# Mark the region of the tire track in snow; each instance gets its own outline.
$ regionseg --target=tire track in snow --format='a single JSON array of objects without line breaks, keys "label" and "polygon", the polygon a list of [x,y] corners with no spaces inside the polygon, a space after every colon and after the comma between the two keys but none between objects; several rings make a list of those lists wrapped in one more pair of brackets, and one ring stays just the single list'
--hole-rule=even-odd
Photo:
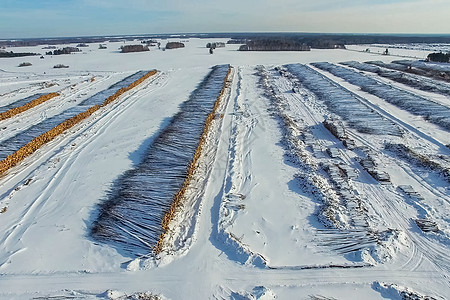
[{"label": "tire track in snow", "polygon": [[[389,227],[393,226],[403,231],[413,243],[412,244],[412,253],[408,261],[404,265],[403,267],[410,267],[411,270],[416,270],[421,265],[424,256],[428,259],[440,269],[444,271],[448,271],[449,264],[448,263],[449,260],[445,258],[445,250],[439,245],[435,245],[426,238],[420,235],[417,237],[410,231],[410,219],[404,217],[398,207],[399,203],[394,204],[390,198],[396,198],[383,187],[378,184],[376,185],[362,185],[362,190],[370,190],[366,193],[368,196],[368,203],[377,203],[377,206],[372,205],[375,212],[378,211],[381,220],[385,221],[385,225]],[[313,117],[309,107],[299,107],[294,101],[290,101],[290,105],[302,112],[302,120],[308,123],[309,122],[318,123],[317,119]],[[353,134],[357,139],[368,146],[373,150],[377,149],[372,143],[357,134]],[[286,83],[280,85],[285,88],[286,91],[292,88]],[[427,248],[434,248],[431,251],[432,255],[427,253]],[[390,208],[389,210],[384,209],[385,204],[388,204]],[[297,98],[294,96],[290,97],[291,98]],[[347,155],[347,160],[350,159]]]},{"label": "tire track in snow", "polygon": [[[272,76],[273,80],[272,87],[283,102],[282,106],[285,114],[297,123],[301,123],[302,138],[298,137],[304,141],[306,146],[311,147],[312,156],[315,158],[318,168],[317,172],[326,174],[326,178],[331,178],[326,168],[332,166],[334,167],[342,163],[350,167],[354,163],[344,147],[340,145],[341,141],[334,137],[330,131],[324,127],[322,123],[326,116],[330,114],[326,107],[318,105],[316,95],[310,91],[302,88],[297,91],[293,92],[297,87],[290,74],[272,71]],[[352,226],[366,228],[368,227],[367,221],[363,215],[363,210],[358,201],[357,194],[356,196],[350,188],[353,183],[348,179],[348,188],[343,192],[354,196],[351,198],[339,194],[338,187],[335,183],[329,183],[336,189],[336,193],[340,195],[339,205],[345,208],[345,212],[349,219]],[[323,153],[323,149],[334,148],[340,149],[340,155],[339,159],[334,159]],[[303,136],[310,133],[312,142]],[[305,101],[311,105],[308,106]]]},{"label": "tire track in snow", "polygon": [[114,246],[136,257],[152,252],[154,246],[153,254],[159,254],[164,248],[162,239],[170,226],[170,222],[176,212],[184,203],[183,198],[196,166],[205,140],[206,131],[213,120],[219,97],[223,95],[225,87],[225,80],[230,71],[229,65],[218,65],[213,67],[181,106],[179,111],[157,136],[148,148],[139,164],[121,175],[107,200],[102,203],[99,214],[91,230],[91,234],[94,239]]},{"label": "tire track in snow", "polygon": [[243,99],[242,89],[243,71],[239,66],[237,73],[236,94],[233,102],[233,116],[230,123],[228,146],[228,154],[223,185],[221,193],[222,196],[220,204],[217,226],[216,238],[220,241],[222,247],[232,248],[223,251],[234,251],[234,255],[228,255],[230,259],[241,264],[254,264],[258,266],[265,263],[264,258],[259,254],[253,253],[250,248],[242,243],[241,239],[233,234],[232,228],[238,215],[245,205],[245,198],[250,193],[253,188],[251,166],[251,148],[249,145],[252,139],[253,131],[257,123],[251,111],[248,103],[248,99]]},{"label": "tire track in snow", "polygon": [[[92,121],[88,120],[96,120],[96,116],[104,112],[110,113],[112,111],[119,105],[123,105],[122,100],[112,103],[105,108],[103,108],[98,112],[91,118],[82,122],[67,132],[71,133],[76,132],[80,128],[84,130],[84,127]],[[35,161],[30,159],[24,162],[23,166],[19,165],[15,167],[7,174],[3,176],[4,181],[8,181],[12,178],[16,176],[20,175],[28,170],[31,164],[35,165]],[[148,84],[140,85],[141,89],[144,89],[155,81],[156,85],[161,84],[155,88],[163,87],[167,84],[168,78],[164,75],[159,72],[157,74],[149,78]],[[51,145],[55,145],[49,148],[42,147],[41,149],[49,149],[56,148],[59,144],[59,142],[57,146],[56,144],[59,140],[63,142],[67,134],[64,134],[60,137],[58,137],[53,141],[47,144]],[[128,99],[128,95],[133,95],[140,90],[133,90],[127,93],[124,98]],[[38,150],[37,153],[45,152],[42,150]],[[153,89],[147,92],[149,94],[153,92]],[[156,80],[162,80],[162,83]],[[45,160],[43,164],[47,163]],[[60,152],[59,150],[56,154]],[[124,104],[127,105],[127,103]]]},{"label": "tire track in snow", "polygon": [[[424,257],[426,257],[441,270],[449,272],[450,268],[450,261],[445,254],[445,249],[443,249],[441,245],[432,242],[422,235],[417,235],[411,232],[410,225],[411,219],[405,219],[402,211],[398,209],[398,205],[393,204],[390,200],[392,197],[383,192],[383,188],[377,188],[374,186],[369,186],[369,188],[374,195],[378,197],[371,197],[373,200],[378,202],[377,210],[378,209],[384,210],[385,216],[391,216],[390,220],[405,232],[413,243],[413,251],[411,259],[407,264],[413,264],[412,270],[418,269]],[[372,108],[378,111],[378,112],[398,125],[418,136],[434,143],[442,148],[443,144],[431,137],[420,131],[416,128],[409,125],[387,112],[383,109],[372,105]],[[434,189],[424,182],[423,179],[416,176],[411,176],[419,183],[435,194],[440,194],[439,190]],[[376,151],[380,151],[374,145],[357,134],[353,134],[361,142]],[[336,77],[326,74],[328,78],[337,84],[341,84],[336,81]],[[384,209],[384,205],[388,205],[391,210],[385,210]],[[390,159],[391,163],[400,164],[395,162]],[[384,202],[382,199],[388,200]],[[324,73],[324,71],[319,73]]]},{"label": "tire track in snow", "polygon": [[[438,292],[444,295],[448,289],[448,277],[444,279],[440,273],[433,271],[412,272],[408,270],[396,270],[392,271],[381,268],[366,268],[362,271],[356,272],[346,269],[292,270],[260,270],[256,268],[241,267],[237,264],[229,264],[225,255],[220,256],[220,253],[212,252],[216,255],[197,255],[201,254],[212,254],[203,249],[208,248],[207,238],[201,240],[196,251],[200,249],[205,252],[193,252],[189,259],[194,258],[189,264],[182,264],[181,267],[196,266],[192,269],[198,268],[197,273],[192,270],[194,276],[200,273],[205,282],[201,289],[206,289],[209,284],[218,284],[216,272],[222,272],[221,279],[232,290],[238,287],[259,285],[284,287],[307,286],[326,287],[332,285],[344,285],[352,282],[370,285],[375,279],[389,282],[393,282],[402,280],[423,283],[425,278],[441,283],[443,289]],[[187,269],[175,268],[173,264],[147,272],[128,272],[81,274],[77,272],[66,272],[54,274],[20,275],[0,275],[0,294],[6,298],[12,295],[24,293],[24,281],[26,285],[26,289],[30,291],[38,291],[46,297],[62,290],[84,291],[88,290],[95,291],[103,291],[120,286],[130,290],[143,290],[149,288],[149,282],[154,286],[170,295],[170,290],[175,286],[183,291],[183,284],[186,284],[186,278],[178,276],[170,271]],[[210,230],[211,223],[201,225]],[[191,288],[198,291],[198,285]]]},{"label": "tire track in snow", "polygon": [[[367,93],[369,92],[360,91],[360,87],[348,82],[341,78],[325,70],[320,69],[315,66],[309,66],[309,67],[327,78],[343,88],[359,96],[360,101],[382,116],[394,123],[405,131],[409,131],[415,135],[432,143],[439,147],[443,152],[450,153],[443,142],[421,130],[414,124],[402,119],[398,114],[395,115],[387,110],[386,107],[395,112],[399,112],[401,111],[406,114],[410,113],[400,108],[373,94]],[[383,102],[383,107],[373,102],[376,99]],[[437,130],[442,130],[436,124]],[[345,67],[340,67],[345,69]]]},{"label": "tire track in snow", "polygon": [[410,267],[410,270],[415,271],[421,264],[425,256],[431,263],[435,265],[438,270],[450,273],[450,260],[447,249],[443,247],[439,244],[429,240],[428,238],[421,234],[418,234],[411,231],[411,219],[405,216],[404,212],[394,203],[392,199],[396,199],[395,195],[391,194],[391,196],[385,194],[381,189],[376,186],[368,185],[367,188],[371,199],[378,204],[377,208],[385,220],[389,220],[389,223],[394,225],[405,233],[413,246],[411,257],[402,267]]},{"label": "tire track in snow", "polygon": [[[100,85],[108,81],[112,78],[112,74],[99,78],[93,82],[88,82],[86,86],[82,86],[74,90],[73,85],[67,87],[58,92],[61,95],[42,104],[32,108],[22,113],[11,118],[0,121],[2,133],[0,140],[2,142],[25,131],[29,128],[44,121],[45,120],[57,114],[66,109],[69,109],[83,101],[83,97],[89,94],[93,87]],[[76,85],[80,85],[87,80],[83,80]]]},{"label": "tire track in snow", "polygon": [[[119,101],[107,107],[89,119],[81,123],[62,136],[55,142],[50,143],[47,147],[43,148],[39,151],[46,152],[51,149],[60,148],[52,156],[42,162],[35,168],[29,171],[30,167],[24,166],[22,170],[14,173],[13,176],[8,176],[10,180],[23,172],[29,172],[29,177],[33,178],[37,170],[42,167],[46,167],[50,160],[56,159],[63,162],[45,185],[39,196],[28,205],[20,215],[17,222],[9,227],[0,241],[0,245],[2,245],[5,252],[13,252],[5,261],[20,251],[20,240],[27,231],[34,223],[29,220],[39,220],[41,210],[46,204],[54,190],[63,179],[65,175],[76,161],[81,152],[94,140],[106,132],[110,125],[128,111],[138,100],[151,94],[157,89],[164,87],[167,83],[167,77],[158,73],[156,76],[150,78],[147,84],[141,86],[137,89],[128,94]],[[68,149],[74,142],[78,145],[75,149]],[[155,85],[155,88],[147,90],[150,85]],[[82,142],[78,142],[81,138]]]}]

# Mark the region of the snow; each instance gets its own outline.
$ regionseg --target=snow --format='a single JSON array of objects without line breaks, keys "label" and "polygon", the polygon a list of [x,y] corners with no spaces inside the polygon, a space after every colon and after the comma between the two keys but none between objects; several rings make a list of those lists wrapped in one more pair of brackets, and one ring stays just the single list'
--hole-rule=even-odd
[{"label": "snow", "polygon": [[354,70],[350,70],[344,67],[328,64],[330,63],[315,63],[314,66],[321,69],[329,72],[344,79],[350,83],[359,86],[362,90],[379,97],[382,98],[390,103],[415,115],[419,115],[432,122],[442,127],[447,130],[450,130],[450,109],[447,105],[442,105],[433,101],[408,92],[403,91],[363,75]]},{"label": "snow", "polygon": [[398,57],[406,58],[421,59],[425,59],[432,52],[438,52],[444,49],[448,49],[448,45],[444,44],[440,47],[428,47],[423,44],[414,45],[412,44],[407,45],[397,44],[390,45],[388,44],[370,44],[366,45],[346,45],[346,48],[353,51],[358,51],[360,52],[369,50],[370,53],[383,54],[387,48],[390,56]]},{"label": "snow", "polygon": [[[44,297],[86,299],[130,299],[153,295],[166,299],[343,299],[352,298],[377,299],[401,297],[402,293],[445,300],[450,293],[449,274],[450,225],[448,216],[450,197],[448,181],[437,168],[415,164],[385,149],[386,144],[402,144],[446,169],[450,165],[449,132],[337,77],[313,67],[310,63],[378,60],[389,62],[399,57],[339,49],[298,52],[237,52],[238,45],[228,45],[209,55],[206,43],[226,40],[190,39],[185,48],[162,51],[153,46],[149,52],[121,54],[117,49],[125,43],[105,43],[108,49],[101,51],[96,43],[72,55],[0,59],[0,107],[39,93],[60,92],[60,96],[13,118],[0,122],[0,142],[24,132],[33,125],[57,115],[140,70],[158,69],[158,74],[43,147],[0,178],[0,266],[0,299],[26,299]],[[231,64],[234,74],[214,120],[196,172],[187,192],[186,203],[172,224],[164,252],[156,257],[134,257],[119,246],[93,239],[89,233],[103,203],[121,175],[139,165],[149,147],[214,65]],[[284,66],[301,63],[350,93],[373,112],[402,128],[403,135],[371,134],[352,128],[346,119],[329,111],[326,103],[294,77],[279,72]],[[342,123],[348,138],[355,141],[356,149],[349,149],[321,123],[332,116]],[[381,183],[370,176],[359,161],[369,157],[374,160],[377,170],[388,173],[391,182]],[[416,226],[415,219],[429,219],[437,223],[439,232],[423,232]],[[426,92],[428,98],[448,107],[450,103],[448,96]],[[425,93],[372,75],[378,80],[417,95]],[[6,49],[21,52],[43,52],[42,46]],[[411,198],[398,187],[409,185],[421,197]],[[389,49],[395,55],[413,56],[410,51],[398,48]],[[32,67],[17,68],[22,61],[32,62]],[[69,65],[68,69],[52,69],[58,63]],[[353,176],[338,175],[340,170],[348,170]]]}]

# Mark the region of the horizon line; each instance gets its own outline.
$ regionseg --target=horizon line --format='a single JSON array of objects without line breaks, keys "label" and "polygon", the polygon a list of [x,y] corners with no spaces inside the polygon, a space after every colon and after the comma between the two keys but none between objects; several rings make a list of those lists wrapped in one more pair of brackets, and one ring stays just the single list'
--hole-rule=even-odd
[{"label": "horizon line", "polygon": [[359,36],[398,36],[421,37],[433,36],[436,37],[450,37],[450,33],[354,33],[332,32],[313,32],[291,31],[229,31],[231,32],[223,31],[218,32],[196,32],[160,33],[147,33],[125,34],[115,34],[93,35],[82,35],[78,36],[74,35],[62,36],[22,37],[6,38],[0,37],[0,41],[36,40],[38,39],[45,40],[71,38],[99,38],[138,37],[163,36],[180,35],[178,36],[187,35],[212,35],[217,34],[221,35],[234,34],[293,34],[316,35],[326,35]]}]

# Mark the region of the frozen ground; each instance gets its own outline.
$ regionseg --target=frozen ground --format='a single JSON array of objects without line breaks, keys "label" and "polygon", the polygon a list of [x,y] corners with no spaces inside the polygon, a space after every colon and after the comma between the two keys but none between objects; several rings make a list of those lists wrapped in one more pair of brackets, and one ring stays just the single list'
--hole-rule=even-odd
[{"label": "frozen ground", "polygon": [[[95,43],[81,53],[63,56],[27,57],[0,60],[0,107],[40,93],[60,92],[60,96],[17,116],[0,122],[0,142],[19,136],[33,126],[65,111],[140,70],[158,69],[158,74],[43,147],[0,178],[0,299],[123,299],[145,292],[171,299],[404,299],[407,295],[420,299],[447,299],[450,294],[450,231],[449,204],[450,132],[416,115],[310,64],[314,62],[381,61],[388,62],[421,50],[392,49],[393,56],[346,50],[313,50],[309,52],[237,52],[237,44],[219,48],[211,56],[204,45],[217,40],[190,39],[183,49],[161,51],[153,47],[150,52],[122,54],[117,50],[124,43],[106,43],[108,49],[101,51]],[[147,150],[214,66],[227,63],[233,67],[232,80],[222,98],[197,169],[186,193],[186,204],[173,222],[162,253],[156,257],[135,257],[119,245],[92,239],[90,230],[99,213],[99,207],[123,173],[139,166]],[[342,106],[359,107],[361,112],[332,107],[327,90],[352,95],[350,103],[338,97]],[[409,93],[424,96],[424,92],[372,74],[364,74]],[[427,98],[449,108],[450,96],[426,91]],[[40,47],[7,49],[19,52],[45,52]],[[323,123],[325,119],[340,127],[334,135]],[[24,60],[33,63],[30,67],[17,68]],[[58,63],[68,65],[69,69],[52,69]],[[324,90],[317,90],[312,75]],[[377,130],[388,125],[390,130]]]}]

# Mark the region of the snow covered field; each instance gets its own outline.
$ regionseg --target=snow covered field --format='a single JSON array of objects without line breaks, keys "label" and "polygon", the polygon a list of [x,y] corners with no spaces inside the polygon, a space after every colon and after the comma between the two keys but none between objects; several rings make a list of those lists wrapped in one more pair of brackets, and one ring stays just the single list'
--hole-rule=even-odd
[{"label": "snow covered field", "polygon": [[[364,48],[324,50],[305,52],[237,52],[238,45],[227,45],[210,55],[205,44],[222,40],[189,39],[185,48],[162,51],[153,46],[149,52],[121,54],[118,49],[124,43],[106,43],[107,49],[98,49],[98,43],[71,55],[0,59],[0,110],[23,99],[56,91],[60,95],[9,119],[0,121],[0,152],[9,145],[8,141],[22,138],[35,127],[86,103],[92,97],[107,97],[105,93],[111,86],[140,71],[157,69],[158,73],[44,146],[0,177],[0,299],[143,299],[145,293],[171,299],[447,299],[450,293],[450,133],[439,121],[449,119],[450,95],[418,89],[423,85],[407,85],[373,73],[358,70],[340,62],[392,61],[401,56],[426,56],[422,49],[392,49],[393,56],[364,52]],[[174,187],[155,185],[163,177],[141,167],[153,150],[161,145],[177,112],[189,112],[188,100],[194,102],[211,89],[215,98],[220,85],[201,84],[215,65],[231,65],[231,81],[227,80],[193,175],[184,194],[184,205],[177,211],[163,242],[163,251],[156,256],[152,252],[154,237],[146,239],[147,232],[161,232],[154,220],[168,207],[154,200]],[[366,79],[423,101],[412,110],[358,85]],[[122,219],[107,224],[121,235],[98,238],[91,231],[105,207]],[[189,139],[189,149],[167,145],[172,154],[159,156],[161,166],[174,166],[192,153],[194,144]],[[186,138],[190,128],[199,131],[209,110],[178,121]],[[119,213],[108,202],[119,187],[122,196],[141,201],[139,207],[128,201]],[[151,205],[126,186],[141,179],[142,189],[152,189]],[[442,108],[440,119],[431,123],[426,116],[427,101]],[[184,168],[171,167],[172,173],[177,184],[185,178]],[[16,52],[46,52],[39,47],[5,49]],[[339,75],[358,73],[358,80],[352,81]],[[121,184],[124,174],[134,174],[127,184]],[[441,81],[439,90],[448,90],[450,83]],[[67,69],[53,69],[56,64],[68,65]],[[21,62],[31,62],[32,66],[18,68]],[[133,252],[134,245],[140,241],[139,252]],[[431,81],[415,74],[413,79]],[[328,72],[343,68],[350,72]]]}]

